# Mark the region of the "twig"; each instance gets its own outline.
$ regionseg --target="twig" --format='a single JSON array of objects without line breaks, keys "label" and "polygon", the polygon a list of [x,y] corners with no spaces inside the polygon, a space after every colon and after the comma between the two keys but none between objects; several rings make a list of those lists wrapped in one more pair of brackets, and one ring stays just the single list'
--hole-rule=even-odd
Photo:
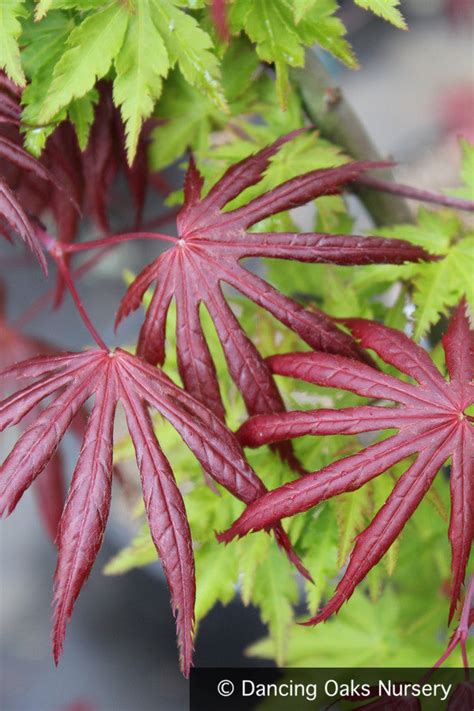
[{"label": "twig", "polygon": [[430,191],[415,188],[407,185],[395,183],[365,175],[357,179],[356,183],[370,189],[404,197],[411,200],[430,203],[440,205],[470,212],[474,212],[474,201],[453,197]]},{"label": "twig", "polygon": [[[292,70],[292,81],[301,95],[304,107],[308,116],[324,136],[337,144],[354,158],[360,160],[371,160],[378,161],[383,159],[370,138],[358,116],[344,97],[340,89],[336,87],[314,52],[310,49],[306,55],[305,68]],[[401,196],[381,193],[362,187],[357,193],[378,227],[399,223],[413,222],[413,217],[407,204]],[[387,170],[381,175],[390,182],[393,178],[392,170]]]}]

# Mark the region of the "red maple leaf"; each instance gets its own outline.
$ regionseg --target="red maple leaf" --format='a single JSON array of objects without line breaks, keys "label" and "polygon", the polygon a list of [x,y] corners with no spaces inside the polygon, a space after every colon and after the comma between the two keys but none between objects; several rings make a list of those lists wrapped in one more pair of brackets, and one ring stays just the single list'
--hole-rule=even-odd
[{"label": "red maple leaf", "polygon": [[[94,396],[94,404],[84,433],[83,442],[58,530],[58,562],[55,574],[53,654],[57,663],[61,652],[66,624],[71,615],[76,598],[91,569],[101,544],[110,508],[114,414],[119,400],[123,407],[136,454],[150,530],[167,578],[176,620],[183,672],[187,674],[191,663],[194,615],[195,580],[191,536],[182,498],[169,464],[156,439],[148,407],[154,408],[173,425],[209,476],[247,504],[267,492],[265,487],[246,461],[237,440],[217,416],[173,383],[164,373],[123,350],[96,349],[82,353],[43,356],[16,364],[0,372],[0,380],[15,378],[34,379],[33,383],[0,402],[0,431],[19,422],[46,398],[53,398],[26,429],[0,468],[0,515],[11,513],[24,492],[41,473],[50,461],[67,429],[88,399]],[[277,524],[275,531],[277,540],[300,570],[308,575],[297,559],[281,526]]]},{"label": "red maple leaf", "polygon": [[224,352],[231,376],[242,394],[249,414],[284,411],[283,402],[266,364],[239,324],[222,291],[222,284],[226,283],[273,315],[315,349],[361,359],[367,358],[350,336],[338,329],[330,317],[320,311],[309,311],[242,266],[239,260],[250,257],[266,257],[347,265],[389,262],[398,263],[428,258],[424,251],[403,241],[378,238],[314,233],[249,233],[248,228],[267,217],[303,204],[318,196],[338,193],[343,185],[367,170],[380,165],[366,162],[350,163],[337,168],[312,171],[289,180],[237,209],[225,212],[224,207],[246,188],[259,182],[272,157],[280,147],[301,132],[294,131],[250,157],[230,167],[205,197],[201,197],[203,179],[191,158],[184,185],[185,203],[177,218],[178,238],[161,236],[175,244],[146,267],[129,288],[123,299],[116,318],[116,323],[139,306],[146,290],[155,281],[156,286],[139,338],[138,353],[152,364],[163,363],[165,356],[165,331],[168,309],[173,297],[176,303],[178,367],[181,377],[187,390],[223,417],[224,411],[213,361],[201,327],[199,312],[201,304],[205,305],[213,321]]},{"label": "red maple leaf", "polygon": [[397,537],[423,498],[443,464],[451,457],[451,514],[449,534],[452,550],[452,590],[450,620],[459,598],[474,535],[474,482],[473,471],[474,437],[473,419],[464,412],[474,401],[473,373],[474,369],[473,340],[465,310],[465,303],[461,302],[453,316],[443,342],[450,380],[446,382],[425,351],[402,333],[371,321],[352,319],[346,322],[363,346],[374,350],[383,360],[414,379],[416,384],[408,383],[347,358],[319,353],[298,353],[275,356],[268,360],[274,374],[295,377],[313,383],[348,390],[363,396],[399,403],[394,407],[365,405],[337,410],[327,409],[254,417],[242,426],[238,435],[242,443],[251,446],[307,435],[355,434],[386,429],[398,429],[398,433],[351,456],[340,460],[304,478],[275,489],[248,507],[239,519],[219,538],[225,541],[268,526],[271,522],[306,510],[331,497],[357,489],[401,460],[417,453],[417,457],[399,480],[385,503],[366,530],[358,536],[347,568],[332,599],[308,624],[316,624],[337,611]]},{"label": "red maple leaf", "polygon": [[[39,511],[45,530],[54,542],[64,501],[63,465],[61,453],[58,449],[54,454],[47,466],[41,478],[35,482],[34,491]],[[26,336],[8,324],[4,315],[4,301],[0,298],[0,371],[15,362],[28,359],[36,356],[42,352],[50,352],[49,348],[43,343],[33,338]],[[4,378],[0,392],[2,399],[5,395],[5,391],[11,387],[13,383]],[[36,408],[29,415],[30,419],[39,412]],[[2,288],[0,283],[0,295],[1,297]]]},{"label": "red maple leaf", "polygon": [[[48,138],[44,151],[38,161],[23,149],[23,135],[20,130],[21,91],[0,72],[0,217],[35,253],[43,267],[47,268],[43,251],[31,218],[38,220],[50,209],[55,222],[57,240],[66,245],[76,240],[81,216],[90,216],[105,236],[110,230],[108,215],[111,199],[111,186],[120,173],[124,175],[135,207],[134,226],[140,225],[148,185],[153,185],[161,192],[166,191],[167,186],[157,173],[152,173],[148,167],[147,154],[148,135],[153,123],[147,122],[140,134],[134,163],[129,167],[126,156],[123,123],[118,109],[113,105],[111,84],[103,81],[98,83],[99,97],[86,149],[81,152],[73,125],[68,121],[63,121]],[[65,286],[59,274],[55,298],[56,307],[61,301]],[[9,237],[9,232],[3,230],[4,236]]]}]

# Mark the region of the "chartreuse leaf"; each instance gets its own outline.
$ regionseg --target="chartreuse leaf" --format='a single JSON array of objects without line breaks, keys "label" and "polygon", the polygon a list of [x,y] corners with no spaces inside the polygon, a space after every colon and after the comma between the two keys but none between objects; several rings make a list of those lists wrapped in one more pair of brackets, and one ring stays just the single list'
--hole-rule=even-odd
[{"label": "chartreuse leaf", "polygon": [[180,3],[173,0],[152,0],[151,9],[153,20],[165,43],[171,65],[177,62],[181,71],[188,82],[200,90],[206,95],[222,110],[226,111],[226,103],[220,82],[219,61],[212,51],[212,41],[208,33],[201,29],[195,18],[176,7]]},{"label": "chartreuse leaf", "polygon": [[293,605],[298,601],[298,590],[293,572],[288,561],[276,547],[272,546],[269,550],[267,555],[257,568],[255,578],[252,596],[252,601],[259,609],[262,621],[268,625],[270,644],[272,651],[272,657],[280,667],[287,662],[287,648],[289,631],[294,619]]},{"label": "chartreuse leaf", "polygon": [[294,0],[293,4],[294,8],[294,14],[295,22],[298,24],[305,14],[316,4],[317,0]]},{"label": "chartreuse leaf", "polygon": [[338,496],[334,501],[339,532],[338,549],[338,564],[341,568],[353,546],[356,536],[363,530],[365,522],[369,496],[368,487],[364,487],[354,492]]},{"label": "chartreuse leaf", "polygon": [[174,70],[170,75],[167,81],[165,90],[157,106],[156,112],[164,121],[153,130],[149,155],[152,168],[156,170],[163,168],[181,157],[187,148],[192,146],[194,150],[201,151],[207,149],[212,128],[219,113],[210,100],[187,82],[178,70]]},{"label": "chartreuse leaf", "polygon": [[107,74],[122,45],[127,28],[129,15],[124,5],[114,2],[90,14],[71,31],[64,53],[55,67],[51,84],[40,113],[40,120],[47,122],[61,109],[68,106],[72,100],[83,96],[94,87],[95,82]]},{"label": "chartreuse leaf", "polygon": [[21,28],[20,19],[26,17],[26,11],[24,5],[24,0],[0,0],[0,69],[4,69],[9,77],[16,83],[22,86],[25,84],[25,77],[22,66],[18,42],[21,32]]},{"label": "chartreuse leaf", "polygon": [[202,546],[196,553],[196,578],[197,584],[195,613],[197,622],[201,620],[214,606],[218,602],[225,606],[233,599],[235,595],[238,571],[237,564],[236,548],[232,546],[219,546],[215,540]]},{"label": "chartreuse leaf", "polygon": [[74,27],[74,22],[67,14],[60,11],[55,11],[49,13],[40,23],[34,24],[30,17],[25,26],[23,36],[26,45],[22,53],[23,62],[29,82],[22,95],[23,112],[22,119],[26,128],[25,133],[25,145],[33,154],[38,156],[42,151],[48,136],[52,133],[58,122],[66,117],[66,110],[62,109],[45,125],[39,116],[44,106],[44,101],[49,89],[55,66],[62,56],[70,34]]},{"label": "chartreuse leaf", "polygon": [[[344,39],[345,29],[341,21],[333,16],[338,4],[332,0],[320,0],[316,3],[307,3],[306,12],[301,13],[289,0],[238,0],[230,6],[229,19],[233,31],[238,32],[243,30],[256,46],[257,53],[262,60],[275,65],[278,97],[281,105],[286,106],[289,87],[288,67],[304,66],[304,46],[310,46],[316,42],[350,66],[356,66],[356,62],[349,45]],[[298,24],[295,23],[294,12],[298,12]]]},{"label": "chartreuse leaf", "polygon": [[[297,548],[302,547],[305,552],[303,558],[314,580],[314,585],[305,580],[306,599],[309,613],[313,616],[319,608],[324,596],[328,593],[331,581],[338,566],[337,562],[338,544],[338,534],[334,512],[330,504],[324,504],[317,510],[306,515],[307,523],[304,528],[302,536],[296,542]],[[293,528],[289,530],[293,533]]]},{"label": "chartreuse leaf", "polygon": [[115,60],[116,76],[114,83],[114,102],[120,107],[127,133],[126,144],[129,163],[133,162],[139,135],[143,120],[151,115],[162,90],[162,78],[166,76],[170,65],[167,51],[163,39],[154,22],[152,14],[153,0],[141,0],[135,6],[133,14],[129,20],[124,42]]},{"label": "chartreuse leaf", "polygon": [[265,534],[257,534],[252,541],[248,541],[252,545],[246,545],[247,542],[243,540],[237,543],[239,558],[239,571],[240,593],[243,604],[248,605],[252,602],[257,572],[260,566],[267,557],[270,544],[269,537]]},{"label": "chartreuse leaf", "polygon": [[70,119],[75,127],[79,145],[82,151],[86,148],[88,142],[90,130],[94,119],[94,107],[100,98],[95,88],[90,90],[87,94],[82,97],[71,102],[68,112]]},{"label": "chartreuse leaf", "polygon": [[422,246],[428,251],[444,258],[434,262],[404,265],[395,269],[389,265],[373,265],[362,267],[352,279],[352,287],[361,294],[369,295],[376,290],[380,291],[391,286],[399,279],[411,284],[413,301],[416,307],[414,315],[414,337],[417,341],[424,336],[432,325],[465,295],[470,306],[474,309],[474,286],[472,276],[474,269],[474,234],[470,228],[464,224],[454,212],[447,210],[432,212],[423,208],[418,212],[417,225],[398,225],[378,231],[380,235],[401,236],[409,242]]},{"label": "chartreuse leaf", "polygon": [[474,308],[474,233],[452,247],[442,261],[426,265],[413,279],[415,289],[413,300],[416,306],[415,318],[416,322],[414,333],[415,339],[420,339],[428,330],[430,326],[438,321],[440,316],[447,313],[448,309],[456,304],[461,296],[466,296],[472,308]]},{"label": "chartreuse leaf", "polygon": [[406,23],[401,13],[398,8],[400,4],[400,0],[354,0],[356,4],[365,9],[370,11],[401,29],[407,29]]},{"label": "chartreuse leaf", "polygon": [[277,91],[281,105],[286,106],[286,98],[289,86],[288,66],[304,66],[304,50],[297,31],[295,27],[290,4],[282,0],[240,0],[235,6],[235,12],[231,6],[230,19],[233,29],[237,31],[244,29],[249,37],[256,45],[259,57],[264,61],[274,63],[277,77]]},{"label": "chartreuse leaf", "polygon": [[42,19],[46,15],[50,9],[52,5],[54,0],[38,0],[35,9],[35,20],[38,21]]},{"label": "chartreuse leaf", "polygon": [[[287,665],[293,667],[332,667],[336,668],[347,667],[379,666],[381,658],[387,659],[387,646],[393,654],[400,651],[399,639],[395,636],[399,630],[396,624],[399,600],[393,593],[387,594],[375,606],[362,592],[356,591],[351,600],[351,604],[342,609],[338,616],[316,629],[293,625],[288,641]],[[266,639],[251,646],[247,651],[250,656],[261,658],[273,658],[273,644],[271,639]],[[382,626],[380,620],[385,621]]]}]

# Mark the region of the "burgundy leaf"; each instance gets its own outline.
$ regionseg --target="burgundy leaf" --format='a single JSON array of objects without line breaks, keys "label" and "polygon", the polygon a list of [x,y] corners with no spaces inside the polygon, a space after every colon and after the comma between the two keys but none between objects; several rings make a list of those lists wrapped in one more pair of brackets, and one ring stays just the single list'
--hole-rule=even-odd
[{"label": "burgundy leaf", "polygon": [[94,406],[88,424],[78,461],[75,469],[58,531],[58,558],[54,582],[53,653],[54,659],[57,665],[61,653],[67,621],[70,619],[75,601],[92,567],[101,545],[109,512],[111,496],[113,427],[117,396],[113,365],[110,362],[104,365],[103,377],[100,386],[96,389]]},{"label": "burgundy leaf", "polygon": [[46,181],[53,183],[61,192],[64,188],[56,180],[54,176],[46,167],[20,146],[13,141],[1,136],[0,137],[0,157],[9,161],[22,170],[32,172],[38,177]]},{"label": "burgundy leaf", "polygon": [[[147,407],[155,409],[172,424],[208,474],[217,482],[247,504],[266,494],[264,485],[245,460],[240,444],[218,416],[172,382],[162,371],[119,349],[112,353],[101,349],[85,353],[41,356],[0,370],[0,380],[37,379],[21,390],[0,402],[0,431],[25,417],[47,397],[52,399],[28,426],[0,468],[0,513],[10,513],[26,489],[50,465],[60,441],[88,399],[94,397],[93,409],[86,427],[80,426],[83,436],[83,443],[59,526],[58,539],[58,563],[55,576],[55,601],[53,651],[56,662],[60,655],[66,626],[81,588],[88,576],[101,545],[110,506],[112,471],[113,423],[115,409],[120,400],[124,409],[140,472],[144,499],[151,532],[168,581],[176,622],[183,672],[187,674],[191,665],[194,618],[195,580],[191,538],[182,498],[168,462],[155,437]],[[278,522],[268,528],[274,528],[277,541],[302,573],[310,577],[292,550],[288,538]]]},{"label": "burgundy leaf", "polygon": [[274,374],[299,378],[312,383],[348,390],[363,396],[395,401],[399,407],[371,406],[366,405],[338,410],[320,410],[275,414],[250,418],[239,430],[239,438],[243,445],[256,446],[305,435],[355,434],[386,429],[398,429],[397,433],[351,456],[335,462],[304,478],[276,489],[249,506],[231,528],[220,536],[221,540],[228,541],[249,531],[268,527],[273,522],[311,508],[320,502],[344,492],[354,491],[398,462],[413,454],[418,456],[396,484],[391,494],[367,529],[358,536],[347,568],[333,597],[318,615],[306,624],[316,624],[337,611],[397,537],[419,504],[443,464],[451,457],[451,515],[449,533],[452,550],[452,595],[450,613],[451,619],[459,598],[474,535],[474,479],[473,474],[474,428],[465,411],[474,402],[473,357],[470,348],[471,335],[463,301],[455,311],[443,341],[450,380],[446,382],[425,351],[403,334],[377,323],[356,319],[346,322],[363,346],[372,349],[385,361],[413,378],[417,384],[405,382],[347,358],[319,353],[297,353],[271,357],[268,362]]},{"label": "burgundy leaf", "polygon": [[181,658],[185,669],[191,666],[193,646],[195,583],[194,560],[191,542],[191,535],[182,496],[177,486],[168,460],[157,444],[149,415],[143,403],[127,383],[123,382],[123,399],[126,403],[127,424],[135,446],[137,462],[140,472],[146,511],[152,538],[161,559],[170,590],[173,609],[177,618]]},{"label": "burgundy leaf", "polygon": [[279,148],[301,132],[296,130],[250,157],[230,167],[205,197],[201,197],[203,180],[191,158],[185,181],[185,203],[177,219],[178,237],[174,247],[164,252],[141,273],[129,288],[118,310],[116,323],[139,306],[141,298],[148,287],[156,281],[155,291],[140,334],[138,353],[152,364],[164,362],[164,337],[168,305],[174,297],[177,309],[177,351],[179,368],[185,386],[194,396],[212,404],[213,411],[223,414],[223,408],[214,366],[201,328],[199,308],[204,303],[213,321],[223,348],[230,373],[242,394],[250,414],[284,411],[283,403],[266,364],[245,334],[227,302],[222,289],[223,282],[230,285],[269,312],[294,331],[313,348],[363,360],[368,358],[351,337],[339,329],[329,317],[319,311],[310,312],[240,265],[240,260],[249,257],[270,257],[342,264],[399,263],[427,258],[424,251],[403,241],[368,237],[314,234],[256,234],[247,232],[248,228],[268,216],[303,204],[316,197],[339,192],[344,184],[355,179],[367,170],[380,165],[371,163],[352,163],[328,170],[315,170],[292,179],[235,210],[224,212],[223,208],[246,188],[259,182],[271,159]]},{"label": "burgundy leaf", "polygon": [[35,481],[34,490],[39,512],[45,529],[52,541],[56,541],[59,524],[64,504],[64,492],[63,465],[61,453],[58,449],[43,472],[42,476]]},{"label": "burgundy leaf", "polygon": [[85,188],[88,211],[105,234],[109,231],[109,225],[107,213],[107,199],[110,186],[118,170],[118,159],[114,144],[114,110],[111,93],[106,90],[105,85],[101,85],[101,98],[95,109],[95,119],[91,130],[88,145],[82,156],[84,173],[87,177],[85,181]]},{"label": "burgundy leaf", "polygon": [[29,219],[13,193],[7,185],[0,179],[0,214],[12,229],[29,248],[37,258],[45,275],[47,275],[47,267],[46,260],[43,253],[41,244],[36,236],[35,231]]}]

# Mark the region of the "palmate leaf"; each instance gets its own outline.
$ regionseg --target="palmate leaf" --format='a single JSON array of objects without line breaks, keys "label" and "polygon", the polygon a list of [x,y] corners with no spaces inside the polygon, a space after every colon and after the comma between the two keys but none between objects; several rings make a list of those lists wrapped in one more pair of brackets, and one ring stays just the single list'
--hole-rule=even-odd
[{"label": "palmate leaf", "polygon": [[[244,31],[255,44],[258,55],[264,62],[275,63],[277,91],[280,103],[285,107],[289,86],[288,67],[300,67],[304,65],[304,48],[317,43],[346,64],[353,67],[358,66],[349,44],[344,38],[345,32],[344,25],[334,14],[337,9],[336,0],[320,0],[316,3],[307,3],[306,11],[302,15],[290,0],[237,0],[229,7],[229,20],[231,28],[234,32]],[[295,23],[295,14],[299,22]]]},{"label": "palmate leaf", "polygon": [[[34,491],[40,515],[45,529],[53,542],[56,537],[64,501],[63,467],[61,453],[58,449],[54,454],[46,468],[41,479],[35,482]],[[0,299],[0,371],[15,362],[32,358],[48,349],[45,344],[30,337],[26,337],[8,324],[3,313],[3,305]],[[1,397],[5,398],[5,392],[14,384],[5,378],[1,384],[0,393]],[[29,415],[30,419],[39,413],[34,410]],[[27,426],[27,420],[23,424]]]},{"label": "palmate leaf", "polygon": [[381,236],[401,237],[443,257],[443,259],[424,264],[406,265],[396,270],[387,265],[364,267],[355,274],[351,284],[352,288],[367,298],[374,294],[374,287],[379,291],[389,287],[399,279],[409,283],[413,301],[416,308],[413,316],[414,324],[413,338],[418,341],[429,331],[430,327],[438,322],[441,315],[445,315],[465,296],[471,309],[474,309],[474,283],[472,277],[474,266],[474,234],[468,225],[464,225],[454,212],[447,210],[431,211],[421,207],[418,214],[416,225],[397,225],[377,231]]},{"label": "palmate leaf", "polygon": [[284,410],[283,402],[267,366],[241,327],[223,294],[221,283],[225,282],[274,316],[315,349],[364,359],[364,354],[351,338],[336,327],[331,319],[320,311],[309,312],[240,265],[240,259],[248,257],[268,257],[306,262],[330,262],[347,265],[387,262],[398,263],[425,257],[424,250],[397,240],[311,233],[251,233],[246,230],[266,217],[305,203],[319,195],[338,193],[342,185],[375,165],[368,163],[352,163],[333,169],[312,171],[288,181],[252,200],[242,207],[226,212],[222,209],[246,188],[259,183],[273,153],[300,132],[296,130],[250,157],[232,165],[205,197],[200,197],[203,181],[192,159],[185,180],[185,203],[177,219],[178,235],[174,246],[148,265],[130,286],[121,303],[116,322],[138,307],[146,290],[153,282],[157,282],[153,298],[147,310],[138,345],[138,354],[151,363],[163,363],[165,356],[165,330],[168,309],[172,299],[176,301],[177,323],[176,333],[179,372],[186,389],[220,416],[224,414],[215,367],[200,323],[199,308],[202,303],[211,316],[224,352],[230,374],[243,396],[248,412],[252,414]]},{"label": "palmate leaf", "polygon": [[21,33],[21,27],[20,18],[24,17],[26,13],[24,5],[24,0],[0,0],[0,70],[4,69],[9,77],[16,83],[20,85],[25,85],[25,76],[22,68],[18,40]]},{"label": "palmate leaf", "polygon": [[[112,2],[58,2],[39,26],[30,22],[25,33],[29,42],[26,52],[27,59],[38,56],[38,63],[26,67],[32,78],[25,97],[25,118],[29,124],[44,124],[64,119],[67,110],[72,120],[81,107],[77,102],[86,101],[86,107],[90,116],[90,93],[95,88],[96,82],[110,74],[114,84],[114,101],[121,111],[125,125],[128,161],[131,165],[135,156],[139,134],[144,121],[151,115],[162,90],[162,81],[176,64],[188,83],[195,87],[207,97],[220,109],[226,111],[227,107],[220,83],[219,61],[215,55],[211,38],[194,17],[182,8],[183,3],[176,0],[142,0],[128,3]],[[28,135],[36,150],[40,152],[47,134],[40,129],[42,139],[34,145],[35,135],[30,131]],[[37,7],[39,13],[43,14],[49,9],[46,2]],[[74,17],[60,10],[73,9],[79,11]],[[57,24],[63,36],[59,38],[54,29]],[[50,48],[46,54],[43,49],[45,40]]]},{"label": "palmate leaf", "polygon": [[474,370],[473,337],[465,311],[465,303],[461,302],[453,316],[443,342],[450,381],[446,382],[425,352],[402,333],[373,322],[355,319],[347,323],[362,345],[373,350],[385,361],[416,380],[416,385],[407,383],[345,358],[319,353],[273,356],[269,361],[273,373],[299,378],[314,383],[348,390],[367,397],[394,401],[400,407],[362,406],[337,410],[317,410],[251,418],[240,430],[240,439],[245,445],[253,446],[305,435],[353,434],[396,428],[398,433],[351,456],[340,460],[300,480],[275,489],[247,509],[231,528],[219,537],[225,541],[271,524],[273,520],[296,514],[340,493],[354,491],[401,460],[416,454],[416,458],[396,484],[392,492],[367,529],[358,536],[346,571],[333,597],[308,624],[316,624],[336,612],[396,539],[430,487],[436,475],[445,462],[451,457],[451,514],[449,532],[452,554],[452,591],[450,613],[451,619],[460,595],[474,535],[474,482],[473,471],[474,437],[473,419],[465,411],[474,401],[473,374]]},{"label": "palmate leaf", "polygon": [[117,74],[114,84],[114,101],[120,107],[126,127],[128,160],[131,164],[135,155],[142,122],[152,114],[156,100],[160,96],[162,87],[162,77],[166,76],[170,65],[167,51],[163,40],[152,19],[151,4],[148,0],[141,0],[136,6],[134,14],[129,21],[124,41],[115,62]]},{"label": "palmate leaf", "polygon": [[65,51],[55,67],[51,83],[37,122],[47,123],[63,108],[68,106],[73,99],[81,98],[94,87],[96,80],[105,76],[122,45],[127,28],[128,14],[125,6],[120,3],[110,3],[89,15],[73,29],[69,36]]},{"label": "palmate leaf", "polygon": [[[47,274],[47,265],[42,248],[29,217],[14,193],[0,174],[0,217],[20,238],[29,248],[37,258],[45,274]],[[31,173],[36,178],[52,184],[61,193],[64,200],[68,199],[64,192],[64,186],[59,183],[55,175],[14,141],[0,135],[0,160],[4,160],[12,164],[25,173]]]},{"label": "palmate leaf", "polygon": [[390,22],[397,27],[401,29],[407,29],[405,21],[399,9],[400,1],[398,0],[355,0],[355,3],[366,10],[370,10],[375,14]]},{"label": "palmate leaf", "polygon": [[[119,402],[123,406],[140,473],[145,507],[151,535],[161,560],[169,585],[176,622],[183,672],[187,674],[191,664],[193,639],[195,583],[191,537],[183,501],[168,461],[156,440],[148,408],[154,408],[175,428],[208,475],[246,504],[267,492],[265,487],[246,461],[237,440],[214,414],[177,386],[162,372],[120,349],[113,353],[100,349],[92,351],[40,357],[14,365],[0,372],[0,379],[10,378],[35,379],[33,383],[0,402],[0,431],[19,422],[46,398],[54,397],[24,432],[0,468],[0,514],[11,513],[24,492],[44,470],[74,418],[88,399],[94,396],[94,404],[84,433],[83,442],[60,523],[58,535],[58,562],[55,575],[53,653],[57,663],[61,652],[67,620],[71,617],[74,603],[93,565],[102,541],[110,507],[114,413]],[[282,528],[278,524],[275,529],[276,538],[291,560],[305,573],[294,553]]]}]

